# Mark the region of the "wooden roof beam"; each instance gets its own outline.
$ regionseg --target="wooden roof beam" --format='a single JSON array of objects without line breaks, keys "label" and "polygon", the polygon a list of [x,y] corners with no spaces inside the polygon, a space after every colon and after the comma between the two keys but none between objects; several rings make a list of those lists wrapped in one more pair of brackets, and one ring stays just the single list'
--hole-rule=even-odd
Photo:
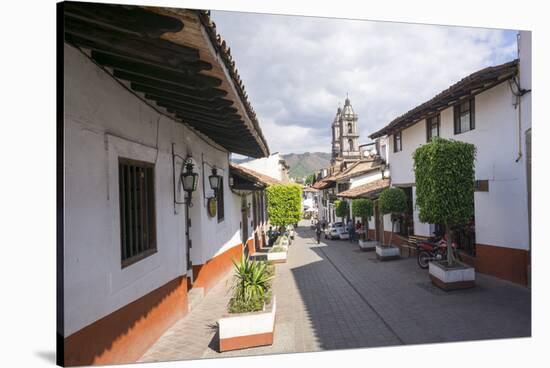
[{"label": "wooden roof beam", "polygon": [[146,37],[151,38],[159,38],[163,33],[170,32],[178,32],[182,30],[184,26],[183,22],[173,17],[163,15],[152,12],[138,6],[130,6],[94,3],[64,2],[64,9],[65,15],[88,22],[113,30]]},{"label": "wooden roof beam", "polygon": [[67,41],[70,41],[67,36],[69,36],[75,40],[71,42],[91,49],[104,50],[140,56],[145,59],[150,58],[162,59],[160,62],[177,67],[186,63],[199,61],[200,57],[198,49],[178,45],[163,39],[151,39],[134,36],[111,30],[106,30],[82,21],[76,20],[70,17],[65,17],[65,36]]},{"label": "wooden roof beam", "polygon": [[235,113],[239,111],[236,108],[232,107],[233,103],[232,101],[218,98],[214,99],[205,99],[197,98],[191,94],[187,94],[160,89],[133,82],[130,85],[133,91],[152,94],[157,96],[164,97],[175,100],[181,100],[188,105],[194,105],[218,111]]},{"label": "wooden roof beam", "polygon": [[228,92],[218,88],[212,88],[204,90],[197,90],[176,82],[151,78],[143,75],[137,74],[127,71],[118,70],[114,69],[113,74],[116,78],[121,79],[162,90],[191,96],[197,99],[208,101],[215,101],[221,104],[233,105],[232,101],[220,98],[227,96]]},{"label": "wooden roof beam", "polygon": [[[161,80],[173,80],[191,89],[204,90],[214,87],[219,87],[222,83],[220,79],[203,75],[195,74],[191,71],[187,71],[177,72],[143,62],[120,58],[94,51],[92,51],[92,58],[97,62],[102,65],[144,76]],[[200,71],[197,68],[196,72]]]}]

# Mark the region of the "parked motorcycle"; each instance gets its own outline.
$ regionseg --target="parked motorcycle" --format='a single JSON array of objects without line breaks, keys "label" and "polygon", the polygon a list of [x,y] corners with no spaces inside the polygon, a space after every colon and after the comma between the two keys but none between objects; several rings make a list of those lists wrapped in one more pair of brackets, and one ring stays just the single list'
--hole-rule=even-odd
[{"label": "parked motorcycle", "polygon": [[[432,261],[445,259],[447,255],[447,240],[446,236],[436,236],[432,237],[425,241],[420,242],[417,246],[417,262],[420,268],[425,269],[429,268],[429,262]],[[456,249],[456,243],[453,242],[452,245],[453,250]]]}]

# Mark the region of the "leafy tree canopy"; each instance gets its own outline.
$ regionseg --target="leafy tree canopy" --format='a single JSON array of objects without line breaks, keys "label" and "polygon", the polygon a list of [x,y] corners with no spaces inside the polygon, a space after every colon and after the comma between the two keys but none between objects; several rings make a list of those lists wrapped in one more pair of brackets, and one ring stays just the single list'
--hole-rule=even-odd
[{"label": "leafy tree canopy", "polygon": [[297,223],[301,217],[301,212],[302,190],[300,185],[294,184],[278,184],[269,186],[266,190],[267,198],[267,210],[270,223],[276,226],[284,226]]},{"label": "leafy tree canopy", "polygon": [[349,216],[349,209],[348,204],[346,201],[342,200],[337,200],[334,202],[335,208],[335,212],[337,217],[345,218]]},{"label": "leafy tree canopy", "polygon": [[305,180],[304,183],[306,185],[312,185],[315,181],[315,177],[316,179],[315,173],[311,173],[313,174],[308,175]]},{"label": "leafy tree canopy", "polygon": [[458,141],[436,138],[430,142],[416,149],[413,155],[416,187],[416,203],[419,208],[419,217],[422,222],[456,225],[464,224],[472,218],[474,209],[473,205],[475,172],[475,163],[476,149],[473,144]]},{"label": "leafy tree canopy", "polygon": [[354,199],[352,202],[352,212],[353,216],[358,217],[364,220],[372,216],[373,214],[373,204],[371,200],[366,198],[363,198],[359,199]]},{"label": "leafy tree canopy", "polygon": [[382,214],[397,214],[405,212],[407,208],[407,200],[405,192],[401,188],[395,187],[385,189],[380,195],[379,200],[379,208]]}]

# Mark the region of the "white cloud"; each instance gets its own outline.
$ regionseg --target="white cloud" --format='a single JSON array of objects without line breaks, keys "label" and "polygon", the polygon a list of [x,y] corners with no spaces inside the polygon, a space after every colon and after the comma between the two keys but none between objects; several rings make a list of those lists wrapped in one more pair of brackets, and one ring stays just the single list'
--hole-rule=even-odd
[{"label": "white cloud", "polygon": [[393,119],[469,74],[481,68],[510,60],[516,57],[515,32],[511,31],[364,21],[214,11],[212,16],[218,27],[218,31],[229,45],[272,152],[330,151],[330,125],[339,103],[344,101],[347,91],[359,118],[360,142],[369,141],[367,136]]}]

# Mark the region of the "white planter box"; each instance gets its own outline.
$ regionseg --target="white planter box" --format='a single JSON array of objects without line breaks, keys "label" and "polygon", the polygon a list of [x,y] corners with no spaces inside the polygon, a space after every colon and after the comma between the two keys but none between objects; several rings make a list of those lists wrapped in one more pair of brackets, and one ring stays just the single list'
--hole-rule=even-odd
[{"label": "white planter box", "polygon": [[287,258],[287,251],[282,251],[284,252],[268,252],[267,255],[267,260],[271,263],[285,263]]},{"label": "white planter box", "polygon": [[400,248],[391,246],[392,247],[383,247],[379,245],[376,245],[376,252],[377,258],[378,258],[382,261],[396,259],[400,258]]},{"label": "white planter box", "polygon": [[264,311],[247,313],[231,314],[226,315],[218,321],[219,331],[219,348],[220,352],[247,348],[259,346],[272,345],[275,325],[276,303],[276,298],[273,296],[271,303],[265,306]]},{"label": "white planter box", "polygon": [[380,245],[379,244],[378,241],[374,241],[362,240],[360,238],[359,242],[359,246],[361,250],[366,251],[371,251],[375,250],[376,246]]},{"label": "white planter box", "polygon": [[439,261],[429,262],[429,274],[431,279],[434,284],[444,290],[449,290],[469,288],[475,286],[475,270],[474,268],[463,263],[459,262],[452,268],[448,268],[445,264]]}]

